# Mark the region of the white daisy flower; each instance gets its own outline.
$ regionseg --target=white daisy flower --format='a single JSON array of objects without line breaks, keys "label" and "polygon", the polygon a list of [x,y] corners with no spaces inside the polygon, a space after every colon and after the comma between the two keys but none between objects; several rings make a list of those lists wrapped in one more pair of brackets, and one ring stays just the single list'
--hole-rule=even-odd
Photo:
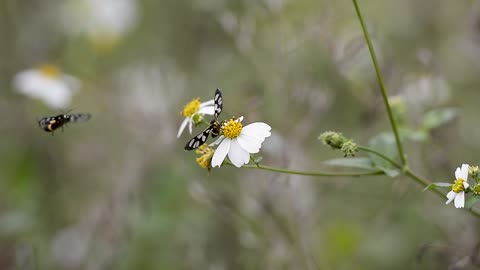
[{"label": "white daisy flower", "polygon": [[250,154],[254,153],[258,153],[264,140],[271,135],[271,128],[268,124],[261,122],[252,123],[244,127],[241,123],[244,117],[236,119],[233,118],[225,123],[223,127],[223,135],[212,144],[219,144],[213,155],[211,163],[212,167],[219,167],[222,163],[228,154],[229,159],[234,166],[239,167],[248,163],[250,159]]},{"label": "white daisy flower", "polygon": [[457,168],[455,172],[455,175],[456,179],[453,184],[452,189],[446,196],[448,199],[446,203],[447,204],[448,204],[453,200],[454,200],[454,204],[456,208],[464,208],[465,202],[465,191],[469,186],[468,181],[467,183],[469,172],[469,165],[467,164],[463,164],[461,168]]},{"label": "white daisy flower", "polygon": [[47,64],[34,69],[30,69],[22,71],[16,74],[13,83],[16,90],[20,93],[36,99],[40,99],[48,106],[55,109],[65,109],[70,103],[74,92],[80,87],[80,81],[72,76],[61,73],[58,67]]},{"label": "white daisy flower", "polygon": [[214,101],[213,99],[206,102],[200,103],[200,99],[196,98],[187,104],[184,108],[181,113],[185,118],[180,127],[177,134],[178,139],[187,125],[188,123],[190,135],[192,132],[192,124],[198,120],[201,116],[205,114],[212,115],[214,114]]}]

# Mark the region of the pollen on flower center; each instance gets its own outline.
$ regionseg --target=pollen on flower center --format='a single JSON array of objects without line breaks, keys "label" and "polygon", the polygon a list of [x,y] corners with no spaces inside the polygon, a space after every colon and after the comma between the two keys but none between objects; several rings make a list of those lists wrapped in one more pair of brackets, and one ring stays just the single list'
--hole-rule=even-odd
[{"label": "pollen on flower center", "polygon": [[454,185],[452,187],[452,191],[455,191],[453,192],[458,193],[464,191],[464,180],[460,178],[454,181]]},{"label": "pollen on flower center", "polygon": [[41,66],[37,69],[45,76],[51,78],[56,78],[59,76],[60,72],[59,68],[54,65],[48,64],[46,64]]},{"label": "pollen on flower center", "polygon": [[232,139],[238,137],[240,134],[243,127],[243,125],[238,121],[232,118],[232,119],[227,122],[223,128],[223,135],[228,138]]},{"label": "pollen on flower center", "polygon": [[184,117],[190,117],[200,110],[200,100],[201,99],[197,98],[191,101],[186,105],[185,106],[182,112],[181,112]]}]

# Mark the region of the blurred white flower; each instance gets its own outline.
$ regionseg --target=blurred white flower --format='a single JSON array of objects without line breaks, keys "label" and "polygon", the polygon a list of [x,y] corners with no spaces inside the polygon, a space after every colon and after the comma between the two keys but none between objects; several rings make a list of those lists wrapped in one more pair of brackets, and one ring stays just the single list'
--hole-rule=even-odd
[{"label": "blurred white flower", "polygon": [[95,45],[106,47],[114,45],[125,34],[132,29],[136,22],[138,17],[136,0],[69,0],[64,2],[64,7],[62,11],[63,19],[63,23],[67,31],[73,34],[86,34]]},{"label": "blurred white flower", "polygon": [[463,164],[461,168],[457,168],[455,172],[456,181],[455,179],[454,184],[452,187],[452,189],[446,196],[448,199],[446,203],[447,204],[448,204],[453,200],[454,200],[454,204],[456,208],[464,208],[465,202],[465,191],[469,186],[468,181],[467,183],[469,172],[469,165],[467,164]]},{"label": "blurred white flower", "polygon": [[178,139],[187,125],[188,123],[190,135],[192,131],[192,124],[200,120],[203,114],[214,115],[214,101],[213,99],[206,102],[200,103],[200,99],[196,98],[184,106],[184,108],[181,113],[185,118],[180,127],[177,134]]},{"label": "blurred white flower", "polygon": [[38,67],[34,69],[30,69],[22,71],[16,74],[13,84],[17,92],[29,96],[29,97],[42,100],[47,106],[57,109],[62,108],[66,108],[71,102],[72,97],[74,93],[80,86],[80,81],[72,76],[62,73],[57,66],[47,64]]},{"label": "blurred white flower", "polygon": [[252,123],[244,127],[241,123],[244,117],[236,119],[233,118],[224,124],[223,129],[223,135],[212,144],[219,144],[213,155],[211,163],[212,167],[220,167],[227,155],[234,166],[239,167],[248,163],[250,159],[250,154],[254,153],[258,153],[264,140],[271,135],[271,128],[268,124],[261,122]]}]

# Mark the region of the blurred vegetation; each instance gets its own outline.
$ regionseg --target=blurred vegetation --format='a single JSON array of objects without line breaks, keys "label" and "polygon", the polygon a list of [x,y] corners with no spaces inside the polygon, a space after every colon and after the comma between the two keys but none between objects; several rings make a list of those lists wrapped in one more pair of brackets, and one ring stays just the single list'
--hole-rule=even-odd
[{"label": "blurred vegetation", "polygon": [[[86,34],[72,33],[70,27],[93,20],[87,16],[74,19],[64,10],[65,4],[84,0],[2,0],[0,5],[0,112],[3,116],[0,131],[0,269],[441,269],[475,269],[464,257],[478,253],[478,221],[467,212],[456,209],[404,177],[373,176],[361,178],[308,178],[226,166],[207,173],[195,163],[194,154],[182,149],[190,134],[175,138],[182,118],[179,112],[191,98],[211,99],[215,88],[222,88],[225,106],[221,118],[244,115],[247,122],[264,121],[272,126],[272,137],[267,139],[262,149],[263,163],[280,167],[311,170],[341,170],[321,162],[342,156],[322,145],[316,138],[323,131],[336,130],[362,144],[390,127],[380,95],[372,65],[352,3],[348,1],[301,0],[264,0],[254,1],[224,0],[132,0],[136,17],[129,29],[113,39],[96,39]],[[478,91],[480,67],[480,5],[475,1],[389,1],[370,0],[359,2],[373,39],[389,94],[403,104],[397,113],[410,135],[406,149],[410,166],[431,180],[449,182],[454,178],[454,169],[463,163],[478,164]],[[13,91],[12,80],[16,73],[43,63],[54,63],[83,82],[69,110],[93,113],[91,122],[68,127],[51,135],[38,128],[36,119],[60,113]]]}]

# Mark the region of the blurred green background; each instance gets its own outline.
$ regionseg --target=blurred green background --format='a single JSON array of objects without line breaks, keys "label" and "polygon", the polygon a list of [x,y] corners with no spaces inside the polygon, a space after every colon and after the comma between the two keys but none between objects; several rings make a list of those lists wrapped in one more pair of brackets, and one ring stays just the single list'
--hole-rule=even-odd
[{"label": "blurred green background", "polygon": [[[182,150],[191,135],[186,132],[176,139],[183,106],[193,98],[212,99],[215,87],[223,90],[224,104],[222,119],[243,115],[246,123],[264,121],[272,126],[272,136],[265,141],[261,153],[264,164],[293,169],[340,171],[344,169],[325,166],[322,161],[343,156],[322,145],[316,138],[325,130],[338,130],[363,145],[380,132],[390,129],[372,65],[352,3],[347,1],[303,0],[194,0],[188,1],[166,0],[4,0],[0,2],[0,139],[0,269],[427,269],[475,269],[468,256],[477,254],[479,222],[466,211],[459,210],[405,177],[311,178],[227,166],[207,172],[195,163],[195,153]],[[402,104],[404,126],[419,128],[424,113],[435,108],[456,108],[456,118],[427,132],[423,139],[407,141],[406,148],[410,166],[432,181],[452,181],[455,168],[464,163],[476,165],[479,147],[478,106],[480,75],[480,5],[478,1],[415,0],[395,1],[366,0],[359,3],[375,45],[389,94]],[[16,93],[11,83],[16,73],[48,62],[83,82],[69,109],[94,114],[90,122],[66,127],[52,136],[38,128],[37,118],[59,114],[39,101]]]}]

